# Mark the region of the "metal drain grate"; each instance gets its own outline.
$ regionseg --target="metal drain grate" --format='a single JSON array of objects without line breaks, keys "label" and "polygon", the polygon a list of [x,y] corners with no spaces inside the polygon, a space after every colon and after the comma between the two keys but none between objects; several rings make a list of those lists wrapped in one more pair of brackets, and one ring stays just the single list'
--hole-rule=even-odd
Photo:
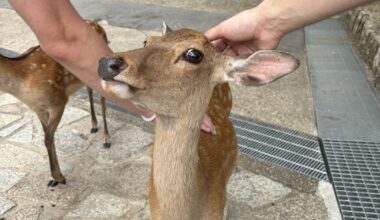
[{"label": "metal drain grate", "polygon": [[302,174],[317,178],[323,180],[328,180],[317,137],[289,129],[284,128],[256,120],[250,119],[235,115],[231,115],[231,119],[235,126],[237,133],[239,149],[242,153],[252,156],[258,159],[278,165],[298,172]]},{"label": "metal drain grate", "polygon": [[[328,180],[317,137],[304,133],[274,125],[257,120],[231,114],[230,118],[236,128],[239,151],[249,156],[252,156],[260,160],[264,161],[296,171],[302,174],[323,180],[329,181]],[[87,94],[83,88],[75,94],[80,98],[87,98]],[[107,106],[120,111],[126,111],[113,103],[107,103]],[[95,102],[98,102],[98,97],[94,96]]]},{"label": "metal drain grate", "polygon": [[355,141],[326,140],[322,140],[323,145],[332,179],[342,214],[345,220],[358,219],[380,219],[380,143]]}]

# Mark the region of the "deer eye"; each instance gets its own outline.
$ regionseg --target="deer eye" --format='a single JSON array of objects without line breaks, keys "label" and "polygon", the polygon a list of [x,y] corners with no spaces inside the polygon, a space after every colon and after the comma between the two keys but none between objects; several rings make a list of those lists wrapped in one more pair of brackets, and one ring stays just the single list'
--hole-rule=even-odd
[{"label": "deer eye", "polygon": [[183,59],[190,63],[197,64],[201,62],[203,58],[203,53],[193,48],[191,48],[182,54],[183,58]]}]

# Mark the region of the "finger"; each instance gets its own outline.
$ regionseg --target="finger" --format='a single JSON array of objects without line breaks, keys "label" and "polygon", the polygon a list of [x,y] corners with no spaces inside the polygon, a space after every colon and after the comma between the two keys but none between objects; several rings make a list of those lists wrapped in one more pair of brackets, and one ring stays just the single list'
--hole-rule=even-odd
[{"label": "finger", "polygon": [[212,122],[208,120],[210,118],[204,118],[203,122],[201,124],[201,129],[206,132],[209,133],[214,134],[212,135],[216,135],[216,130]]},{"label": "finger", "polygon": [[202,122],[201,126],[201,130],[208,133],[212,133],[210,128],[204,124]]},{"label": "finger", "polygon": [[221,24],[220,24],[216,26],[215,26],[204,33],[207,39],[211,41],[215,40],[219,38],[223,37],[223,32],[221,26]]},{"label": "finger", "polygon": [[235,49],[231,48],[229,44],[227,43],[222,39],[219,39],[212,41],[212,43],[218,52],[223,53],[223,55],[232,56],[237,56],[238,54]]},{"label": "finger", "polygon": [[216,129],[213,125],[211,129],[211,134],[216,135]]},{"label": "finger", "polygon": [[206,114],[203,118],[201,126],[202,128],[202,126],[207,127],[208,132],[214,135],[216,135],[216,129],[209,116]]},{"label": "finger", "polygon": [[207,124],[202,123],[201,128],[201,130],[205,131],[205,132],[213,134],[211,135],[216,135],[216,130],[213,124],[212,126],[209,125],[205,125]]},{"label": "finger", "polygon": [[232,48],[231,48],[227,51],[226,51],[225,55],[230,56],[238,56],[239,54]]},{"label": "finger", "polygon": [[221,39],[217,39],[217,40],[212,41],[212,43],[217,50],[219,52],[223,52],[225,50],[228,45]]},{"label": "finger", "polygon": [[226,54],[230,56],[234,56],[249,55],[257,51],[252,44],[254,44],[251,42],[226,42],[226,44],[230,45],[230,49],[229,50]]}]

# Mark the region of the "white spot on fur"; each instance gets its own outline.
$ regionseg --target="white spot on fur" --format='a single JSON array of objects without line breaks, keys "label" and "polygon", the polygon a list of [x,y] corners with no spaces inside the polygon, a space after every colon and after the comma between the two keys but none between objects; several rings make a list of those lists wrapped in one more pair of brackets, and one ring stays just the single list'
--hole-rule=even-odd
[{"label": "white spot on fur", "polygon": [[46,64],[41,64],[41,68],[45,68],[46,66]]},{"label": "white spot on fur", "polygon": [[38,64],[32,63],[29,64],[29,69],[31,70],[35,68],[37,65]]}]

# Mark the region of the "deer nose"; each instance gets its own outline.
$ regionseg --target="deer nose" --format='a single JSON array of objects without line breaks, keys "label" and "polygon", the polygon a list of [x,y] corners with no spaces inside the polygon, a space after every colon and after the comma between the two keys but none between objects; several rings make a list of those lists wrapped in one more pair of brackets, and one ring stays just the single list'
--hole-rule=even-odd
[{"label": "deer nose", "polygon": [[120,57],[104,57],[99,60],[98,74],[102,79],[106,81],[110,81],[114,80],[115,75],[116,76],[123,70],[128,66],[124,59]]}]

